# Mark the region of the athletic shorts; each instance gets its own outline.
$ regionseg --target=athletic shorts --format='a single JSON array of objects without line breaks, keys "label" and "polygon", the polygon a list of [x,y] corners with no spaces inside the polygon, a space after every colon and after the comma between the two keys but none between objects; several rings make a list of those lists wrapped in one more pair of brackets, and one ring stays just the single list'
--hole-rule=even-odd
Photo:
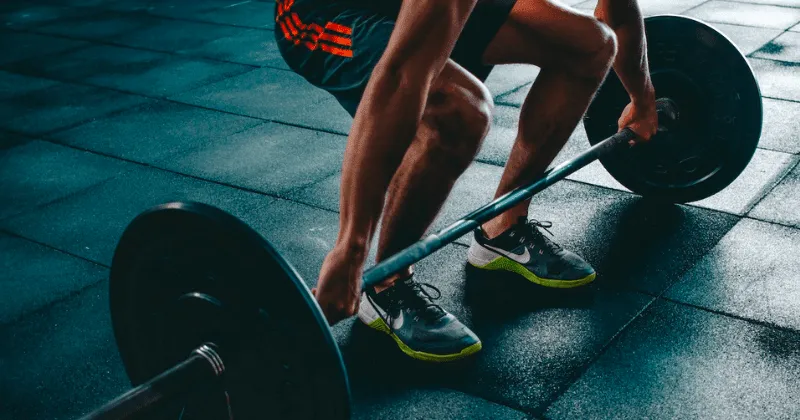
[{"label": "athletic shorts", "polygon": [[[400,10],[401,0],[276,0],[275,23],[275,35],[280,52],[289,67],[312,84],[331,93],[350,114],[354,115],[373,70],[386,48]],[[506,20],[516,0],[479,0],[467,22],[455,46],[450,58],[484,82],[493,66],[483,65],[482,58],[484,51]]]}]

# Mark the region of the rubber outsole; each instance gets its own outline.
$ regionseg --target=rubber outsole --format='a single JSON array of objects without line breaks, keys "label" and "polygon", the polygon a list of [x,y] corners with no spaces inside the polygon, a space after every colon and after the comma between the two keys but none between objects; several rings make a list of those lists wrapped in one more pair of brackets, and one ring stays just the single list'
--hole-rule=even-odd
[{"label": "rubber outsole", "polygon": [[546,279],[537,276],[518,263],[506,257],[499,257],[494,260],[482,266],[469,262],[470,265],[479,269],[488,270],[493,270],[508,271],[520,275],[531,282],[545,287],[562,289],[579,287],[591,283],[596,277],[596,272],[580,279],[570,280]]},{"label": "rubber outsole", "polygon": [[458,353],[446,354],[444,355],[428,353],[414,350],[401,341],[397,335],[391,332],[383,320],[379,318],[368,324],[369,327],[391,336],[403,353],[415,359],[430,362],[448,362],[462,359],[476,353],[482,349],[482,344],[480,341],[463,349]]}]

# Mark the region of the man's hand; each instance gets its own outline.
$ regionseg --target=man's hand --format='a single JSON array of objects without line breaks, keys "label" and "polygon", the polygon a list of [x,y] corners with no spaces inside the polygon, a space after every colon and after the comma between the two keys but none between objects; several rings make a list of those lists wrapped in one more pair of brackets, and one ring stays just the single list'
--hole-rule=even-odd
[{"label": "man's hand", "polygon": [[361,272],[353,268],[361,266],[345,259],[336,258],[336,253],[332,252],[326,259],[322,267],[321,276],[312,292],[330,325],[333,325],[356,314],[360,303],[361,285]]},{"label": "man's hand", "polygon": [[620,131],[625,128],[629,128],[637,135],[638,139],[630,143],[633,144],[638,141],[648,142],[657,131],[658,127],[658,118],[654,99],[641,102],[637,103],[632,102],[627,105],[618,121],[618,126]]},{"label": "man's hand", "polygon": [[616,35],[618,42],[618,51],[613,68],[632,100],[624,110],[618,121],[619,129],[629,128],[637,134],[638,139],[630,144],[639,141],[648,141],[656,133],[658,126],[658,119],[656,111],[653,85],[650,77],[643,17],[637,0],[599,0],[594,15],[601,21],[609,25]]}]

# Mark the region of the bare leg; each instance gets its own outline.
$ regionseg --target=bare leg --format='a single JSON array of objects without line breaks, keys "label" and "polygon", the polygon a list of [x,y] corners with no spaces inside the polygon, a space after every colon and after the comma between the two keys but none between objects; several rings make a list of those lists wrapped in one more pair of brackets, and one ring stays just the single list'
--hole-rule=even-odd
[{"label": "bare leg", "polygon": [[[428,102],[422,123],[414,141],[405,156],[390,185],[379,242],[377,260],[381,261],[419,240],[436,217],[455,182],[472,161],[488,131],[491,114],[491,96],[481,82],[458,65],[450,61],[441,75]],[[406,271],[394,276],[375,289],[379,291],[390,285],[398,278],[411,275],[410,266]]]},{"label": "bare leg", "polygon": [[[520,0],[514,8],[507,23],[502,27],[484,55],[484,59],[491,64],[514,63],[527,63],[539,65],[542,69],[522,106],[518,134],[495,196],[501,196],[517,187],[531,182],[549,166],[576,127],[609,69],[615,53],[616,45],[612,31],[592,17],[544,0]],[[519,217],[527,217],[530,200],[527,200],[482,226],[488,237],[497,236],[515,224]]]}]

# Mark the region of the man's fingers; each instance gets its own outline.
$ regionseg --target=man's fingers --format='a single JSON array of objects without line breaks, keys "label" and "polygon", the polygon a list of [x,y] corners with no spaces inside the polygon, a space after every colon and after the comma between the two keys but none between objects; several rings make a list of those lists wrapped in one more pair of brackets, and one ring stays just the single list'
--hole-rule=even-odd
[{"label": "man's fingers", "polygon": [[346,306],[339,304],[320,304],[324,315],[330,326],[332,326],[339,322],[355,315],[358,310],[359,303],[357,300],[354,304]]}]

